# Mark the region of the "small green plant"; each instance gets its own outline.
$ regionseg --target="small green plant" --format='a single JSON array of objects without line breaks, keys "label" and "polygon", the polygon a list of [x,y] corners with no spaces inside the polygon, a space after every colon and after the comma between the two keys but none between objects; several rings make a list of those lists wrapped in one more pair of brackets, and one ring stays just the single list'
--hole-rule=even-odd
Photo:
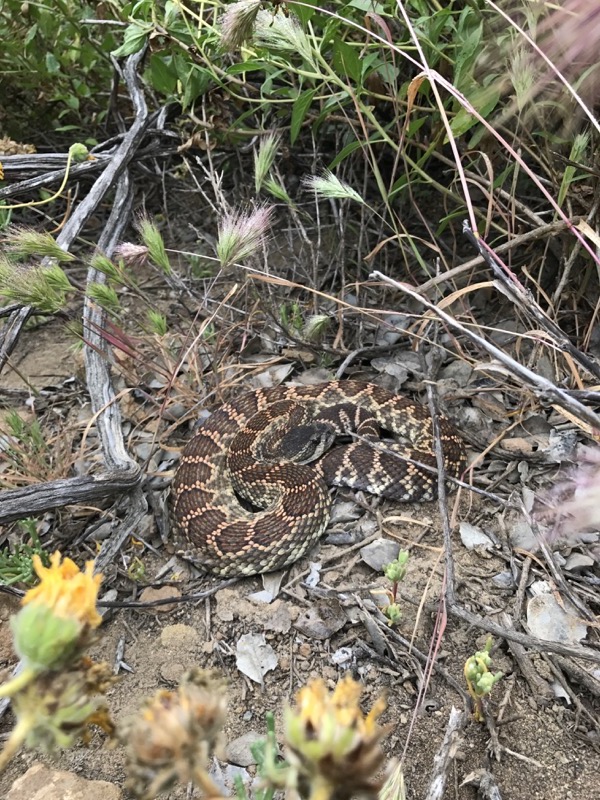
[{"label": "small green plant", "polygon": [[34,476],[40,479],[47,479],[52,472],[52,460],[49,446],[46,441],[40,423],[36,418],[31,421],[24,420],[16,411],[12,410],[5,415],[3,435],[5,439],[4,457],[14,472],[21,476]]},{"label": "small green plant", "polygon": [[168,330],[167,320],[164,314],[163,314],[150,308],[147,313],[147,318],[149,326],[151,332],[159,336],[165,336]]},{"label": "small green plant", "polygon": [[18,522],[18,526],[29,539],[31,543],[19,543],[12,547],[8,547],[0,551],[0,584],[8,586],[20,583],[30,586],[37,580],[32,560],[34,555],[39,555],[43,566],[49,566],[49,559],[41,544],[34,519],[28,518]]},{"label": "small green plant", "polygon": [[300,303],[295,302],[283,303],[279,311],[281,323],[284,329],[297,336],[301,336],[304,328],[303,312]]},{"label": "small green plant", "polygon": [[402,616],[402,612],[397,600],[398,585],[404,580],[406,574],[409,555],[409,551],[400,551],[396,559],[383,567],[383,573],[387,579],[391,581],[392,585],[390,589],[384,590],[388,602],[383,611],[388,620],[388,624],[391,626],[398,624]]},{"label": "small green plant", "polygon": [[135,556],[132,559],[128,567],[127,572],[129,578],[135,582],[143,581],[146,577],[146,567],[139,557]]},{"label": "small green plant", "polygon": [[[93,118],[96,123],[101,122],[107,112],[104,93],[110,84],[113,67],[109,55],[116,45],[115,27],[111,25],[90,25],[89,20],[97,15],[95,4],[68,0],[55,0],[51,2],[33,2],[18,0],[4,0],[0,5],[0,72],[4,81],[3,106],[11,109],[12,124],[23,121],[23,129],[36,130],[35,118],[43,119],[47,128],[60,123],[64,128],[72,129]],[[110,14],[116,4],[107,3],[103,11]]]},{"label": "small green plant", "polygon": [[[257,765],[257,772],[262,781],[261,785],[252,793],[252,800],[273,800],[275,793],[275,787],[280,786],[289,766],[285,760],[279,756],[279,750],[276,737],[274,716],[272,712],[267,712],[266,717],[267,734],[265,738],[254,743],[250,748]],[[241,778],[236,775],[235,787],[238,800],[250,800],[249,796]]]},{"label": "small green plant", "polygon": [[303,334],[305,339],[310,342],[320,341],[329,327],[332,318],[328,315],[320,314],[310,316],[306,321],[303,328]]},{"label": "small green plant", "polygon": [[487,640],[484,649],[476,652],[466,660],[464,667],[464,673],[469,694],[473,700],[474,708],[473,714],[476,721],[481,722],[485,720],[483,704],[483,698],[490,694],[493,687],[503,676],[503,672],[490,673],[491,659],[490,653],[493,642],[491,635]]}]

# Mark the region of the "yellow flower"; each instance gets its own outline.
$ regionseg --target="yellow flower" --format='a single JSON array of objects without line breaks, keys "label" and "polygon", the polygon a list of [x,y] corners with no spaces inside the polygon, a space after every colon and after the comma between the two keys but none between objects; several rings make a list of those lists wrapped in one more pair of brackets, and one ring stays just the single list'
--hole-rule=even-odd
[{"label": "yellow flower", "polygon": [[96,609],[97,594],[103,575],[93,575],[94,561],[86,562],[85,572],[81,572],[75,563],[70,558],[65,558],[61,565],[61,553],[57,550],[51,557],[51,567],[44,567],[38,554],[33,556],[33,566],[41,581],[38,585],[27,592],[22,601],[22,605],[33,604],[42,605],[53,611],[55,616],[62,619],[73,619],[92,628],[98,627],[102,620]]},{"label": "yellow flower", "polygon": [[313,800],[344,800],[353,796],[376,797],[383,781],[376,778],[385,760],[379,743],[387,731],[376,722],[386,706],[382,697],[378,699],[369,713],[364,716],[359,705],[362,685],[347,675],[338,683],[333,692],[328,691],[323,681],[319,679],[310,682],[296,694],[297,709],[287,709],[285,717],[286,758],[298,772],[298,788],[302,797],[309,797]]},{"label": "yellow flower", "polygon": [[11,621],[15,648],[27,668],[22,674],[20,680],[0,689],[0,693],[15,690],[27,680],[31,669],[35,674],[45,670],[57,669],[74,660],[81,654],[90,641],[90,634],[102,621],[96,610],[96,599],[102,575],[93,575],[93,562],[87,562],[84,573],[68,558],[61,563],[61,554],[57,551],[51,558],[51,567],[44,567],[38,555],[33,556],[34,567],[40,579],[40,584],[27,592],[22,602],[23,607]]}]

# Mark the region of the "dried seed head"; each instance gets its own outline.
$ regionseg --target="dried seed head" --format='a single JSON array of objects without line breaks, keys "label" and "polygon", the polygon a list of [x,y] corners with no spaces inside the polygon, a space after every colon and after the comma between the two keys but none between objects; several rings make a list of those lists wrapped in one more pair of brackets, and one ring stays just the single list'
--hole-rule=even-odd
[{"label": "dried seed head", "polygon": [[203,771],[211,754],[219,747],[222,727],[225,719],[226,705],[224,681],[214,672],[196,669],[186,673],[177,691],[158,691],[155,696],[147,701],[140,713],[119,730],[119,738],[126,745],[128,761],[128,787],[138,796],[152,796],[178,783],[185,784],[198,779],[199,772]]},{"label": "dried seed head", "polygon": [[72,746],[79,737],[86,743],[90,738],[89,725],[97,725],[111,735],[114,729],[107,707],[98,697],[118,680],[107,663],[94,663],[88,658],[83,658],[67,669],[40,674],[23,689],[12,696],[13,707],[18,723],[28,727],[29,731],[26,740],[27,746],[48,752]]},{"label": "dried seed head", "polygon": [[139,268],[144,266],[149,261],[149,248],[143,245],[138,245],[128,242],[123,242],[115,248],[114,255],[116,260],[122,260],[127,267],[132,268]]},{"label": "dried seed head", "polygon": [[224,49],[231,52],[237,50],[248,40],[252,37],[255,21],[262,4],[261,0],[241,0],[241,1],[228,6],[227,10],[220,19],[221,43]]},{"label": "dried seed head", "polygon": [[220,220],[217,247],[217,255],[223,267],[230,266],[247,258],[255,253],[263,242],[272,219],[273,207],[262,205],[249,214],[245,214],[238,212],[229,212]]}]

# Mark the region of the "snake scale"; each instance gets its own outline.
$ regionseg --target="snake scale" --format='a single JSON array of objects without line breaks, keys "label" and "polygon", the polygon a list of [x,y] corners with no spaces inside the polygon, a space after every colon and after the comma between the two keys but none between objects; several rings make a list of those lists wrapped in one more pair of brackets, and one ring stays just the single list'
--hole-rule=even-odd
[{"label": "snake scale", "polygon": [[[329,519],[330,497],[327,485],[343,485],[404,502],[433,500],[437,493],[437,468],[430,415],[423,406],[373,384],[349,380],[304,387],[277,387],[252,391],[218,408],[185,446],[172,488],[176,552],[208,571],[224,576],[257,574],[287,567],[306,553],[324,532]],[[463,443],[448,419],[440,418],[440,430],[447,474],[457,478],[466,465]],[[396,441],[379,440],[382,431],[395,437]],[[334,444],[338,437],[350,439],[350,444]]]}]

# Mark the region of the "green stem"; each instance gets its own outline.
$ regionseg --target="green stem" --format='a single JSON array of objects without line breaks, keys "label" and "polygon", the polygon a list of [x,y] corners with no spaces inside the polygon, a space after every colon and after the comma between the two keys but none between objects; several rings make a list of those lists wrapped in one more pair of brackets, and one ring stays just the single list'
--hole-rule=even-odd
[{"label": "green stem", "polygon": [[333,793],[333,788],[330,783],[319,776],[315,776],[311,782],[309,800],[330,800]]},{"label": "green stem", "polygon": [[9,205],[0,205],[0,210],[9,210],[21,208],[30,208],[40,206],[51,202],[60,196],[68,181],[71,164],[73,158],[74,150],[72,145],[69,149],[68,154],[64,177],[59,189],[50,197],[37,201],[31,201]]},{"label": "green stem", "polygon": [[20,673],[10,680],[0,686],[0,698],[12,696],[27,686],[35,677],[37,673],[36,670],[31,667],[25,667]]},{"label": "green stem", "polygon": [[19,719],[17,723],[11,732],[9,737],[4,747],[0,753],[0,774],[5,768],[24,742],[33,727],[33,716],[26,716]]}]

